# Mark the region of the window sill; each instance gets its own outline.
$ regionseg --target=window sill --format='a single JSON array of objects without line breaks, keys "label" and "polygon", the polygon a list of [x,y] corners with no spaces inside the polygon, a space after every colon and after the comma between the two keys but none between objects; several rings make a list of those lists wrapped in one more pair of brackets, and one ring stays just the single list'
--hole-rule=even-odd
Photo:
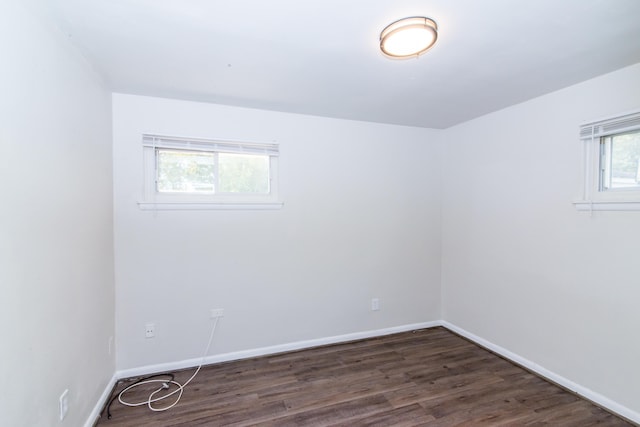
[{"label": "window sill", "polygon": [[280,202],[138,202],[138,205],[141,210],[148,211],[175,210],[276,210],[281,209],[284,203]]},{"label": "window sill", "polygon": [[598,201],[581,200],[572,202],[577,211],[640,211],[640,201]]}]

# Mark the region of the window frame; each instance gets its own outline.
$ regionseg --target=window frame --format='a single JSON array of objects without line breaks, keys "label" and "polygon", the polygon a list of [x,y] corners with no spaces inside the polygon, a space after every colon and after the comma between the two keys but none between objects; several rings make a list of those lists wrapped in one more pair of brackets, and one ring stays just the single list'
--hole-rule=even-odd
[{"label": "window frame", "polygon": [[[279,144],[197,138],[168,136],[152,134],[142,134],[143,160],[143,198],[138,203],[139,208],[143,210],[207,210],[230,209],[280,209],[284,204],[279,200],[278,187],[278,175]],[[201,193],[161,192],[157,190],[158,163],[157,151],[166,149],[173,149],[183,151],[267,155],[269,159],[269,193]]]},{"label": "window frame", "polygon": [[640,211],[640,187],[602,189],[602,183],[603,169],[602,165],[603,145],[603,139],[611,136],[620,135],[640,130],[640,109],[632,112],[622,114],[586,123],[580,126],[580,140],[583,145],[584,174],[583,187],[583,200],[574,201],[575,209],[582,211],[592,211],[596,210],[609,211]]},{"label": "window frame", "polygon": [[[614,157],[613,158],[614,146],[614,138],[632,134],[636,134],[637,141],[640,143],[640,129],[636,130],[621,132],[601,137],[599,147],[599,166],[598,187],[600,191],[607,192],[617,192],[640,191],[640,182],[632,186],[620,187],[614,187],[612,174]],[[640,161],[637,162],[635,171],[636,177],[640,175]]]}]

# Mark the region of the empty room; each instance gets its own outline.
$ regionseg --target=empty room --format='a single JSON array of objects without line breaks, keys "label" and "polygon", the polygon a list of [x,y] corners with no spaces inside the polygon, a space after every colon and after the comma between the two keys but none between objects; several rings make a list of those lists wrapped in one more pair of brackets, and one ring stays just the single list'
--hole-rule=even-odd
[{"label": "empty room", "polygon": [[13,427],[66,426],[267,426],[640,425],[640,11],[639,0],[346,0],[303,1],[283,0],[0,0],[0,176],[2,180],[0,256],[3,392],[0,424]]}]

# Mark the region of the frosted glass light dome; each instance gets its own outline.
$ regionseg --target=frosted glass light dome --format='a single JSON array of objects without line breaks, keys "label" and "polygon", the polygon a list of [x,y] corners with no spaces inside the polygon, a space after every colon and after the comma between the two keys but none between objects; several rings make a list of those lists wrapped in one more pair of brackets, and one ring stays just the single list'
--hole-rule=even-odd
[{"label": "frosted glass light dome", "polygon": [[408,17],[394,22],[386,27],[380,34],[380,48],[386,56],[394,58],[408,58],[417,57],[431,48],[435,43],[437,39],[437,26],[436,22],[429,18],[423,17]]}]

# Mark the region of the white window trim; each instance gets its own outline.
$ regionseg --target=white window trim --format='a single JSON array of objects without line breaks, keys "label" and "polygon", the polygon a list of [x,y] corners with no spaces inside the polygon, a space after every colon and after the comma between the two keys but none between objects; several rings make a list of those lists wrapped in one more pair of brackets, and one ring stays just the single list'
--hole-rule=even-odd
[{"label": "white window trim", "polygon": [[627,132],[640,130],[640,110],[601,119],[580,125],[580,139],[583,145],[584,165],[583,198],[572,202],[578,211],[640,211],[640,192],[637,188],[629,189],[616,189],[604,191],[600,191],[600,142],[602,137]]},{"label": "white window trim", "polygon": [[[143,198],[138,203],[139,209],[152,211],[165,210],[269,210],[280,209],[283,205],[278,196],[278,167],[279,147],[278,143],[264,143],[228,140],[219,140],[185,137],[166,136],[151,134],[143,134],[143,167],[144,171]],[[270,159],[270,194],[215,194],[211,195],[195,194],[168,194],[158,193],[156,189],[156,148],[187,149],[216,152],[262,154],[268,154]]]},{"label": "white window trim", "polygon": [[157,211],[166,210],[274,210],[281,209],[283,205],[283,202],[248,202],[242,203],[220,202],[145,202],[139,201],[138,205],[141,210]]}]

